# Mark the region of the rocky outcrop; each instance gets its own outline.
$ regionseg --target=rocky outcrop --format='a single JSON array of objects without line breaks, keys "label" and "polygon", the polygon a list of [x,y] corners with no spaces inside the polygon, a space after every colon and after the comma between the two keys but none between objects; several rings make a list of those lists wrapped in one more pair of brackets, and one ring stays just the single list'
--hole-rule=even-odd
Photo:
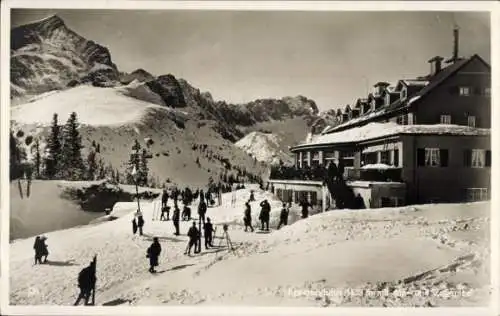
[{"label": "rocky outcrop", "polygon": [[155,79],[155,76],[143,69],[141,68],[135,70],[131,73],[121,73],[120,76],[120,81],[121,83],[126,85],[131,83],[131,82],[135,80],[138,82],[146,82],[151,81]]},{"label": "rocky outcrop", "polygon": [[175,76],[169,74],[160,76],[153,80],[146,82],[146,84],[149,88],[152,91],[160,96],[164,102],[166,106],[175,108],[184,107],[186,106],[186,102],[184,98],[183,92],[181,87]]},{"label": "rocky outcrop", "polygon": [[117,66],[112,62],[109,50],[105,47],[82,37],[68,28],[62,19],[55,14],[45,19],[11,29],[11,99],[25,95],[34,95],[83,83],[91,83],[98,86],[112,85],[118,78]]}]

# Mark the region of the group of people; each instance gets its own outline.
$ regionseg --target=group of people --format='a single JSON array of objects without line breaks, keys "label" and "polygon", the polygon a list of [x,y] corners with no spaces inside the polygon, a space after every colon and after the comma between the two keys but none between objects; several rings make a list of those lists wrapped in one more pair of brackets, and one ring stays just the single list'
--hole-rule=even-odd
[{"label": "group of people", "polygon": [[35,239],[34,247],[35,255],[35,265],[38,264],[47,263],[47,258],[49,253],[48,251],[48,247],[46,243],[47,237],[45,236],[37,236]]}]

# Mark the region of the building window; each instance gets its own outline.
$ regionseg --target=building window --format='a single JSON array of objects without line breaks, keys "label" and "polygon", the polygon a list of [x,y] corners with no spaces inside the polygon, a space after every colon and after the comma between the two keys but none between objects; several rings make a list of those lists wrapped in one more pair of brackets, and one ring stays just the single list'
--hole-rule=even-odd
[{"label": "building window", "polygon": [[398,149],[394,149],[394,155],[393,164],[395,167],[399,167],[399,151]]},{"label": "building window", "polygon": [[418,148],[417,151],[417,165],[424,167],[448,167],[448,149],[430,148]]},{"label": "building window", "polygon": [[468,126],[471,127],[476,127],[476,117],[474,116],[468,116]]},{"label": "building window", "polygon": [[408,113],[407,118],[408,116],[408,125],[412,125],[417,123],[415,122],[416,120],[414,114],[415,113]]},{"label": "building window", "polygon": [[466,191],[467,201],[472,202],[476,201],[480,201],[487,200],[488,198],[488,188],[467,188]]},{"label": "building window", "polygon": [[440,124],[451,124],[451,115],[441,115],[440,118]]},{"label": "building window", "polygon": [[390,151],[381,151],[380,154],[380,163],[383,164],[389,165],[390,163]]},{"label": "building window", "polygon": [[402,100],[406,99],[407,95],[407,92],[405,88],[401,90],[400,95],[401,100]]},{"label": "building window", "polygon": [[391,100],[390,93],[387,93],[385,97],[385,103],[386,105],[390,105],[391,101],[390,103]]},{"label": "building window", "polygon": [[491,152],[490,150],[478,149],[474,149],[470,150],[466,150],[464,153],[465,165],[466,167],[479,168],[491,167]]},{"label": "building window", "polygon": [[471,88],[469,87],[459,87],[459,95],[464,96],[470,96],[471,94]]}]

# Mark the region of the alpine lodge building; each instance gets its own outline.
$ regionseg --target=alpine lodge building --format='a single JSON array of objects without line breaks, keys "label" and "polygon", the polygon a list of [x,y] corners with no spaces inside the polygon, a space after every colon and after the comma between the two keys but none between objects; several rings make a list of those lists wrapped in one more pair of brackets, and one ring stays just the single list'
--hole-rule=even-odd
[{"label": "alpine lodge building", "polygon": [[[459,202],[485,200],[490,198],[490,180],[491,154],[490,145],[491,111],[490,88],[491,68],[478,54],[467,58],[458,58],[458,30],[454,29],[454,54],[447,60],[437,56],[429,60],[430,70],[427,75],[413,79],[400,79],[393,86],[386,82],[376,83],[372,92],[336,112],[336,125],[326,127],[318,136],[309,135],[307,141],[289,149],[295,156],[295,167],[282,166],[271,171],[269,183],[273,191],[283,202],[299,202],[305,199],[324,210],[338,208],[337,191],[344,188],[363,205],[356,208],[376,208],[428,203]],[[341,174],[338,184],[332,183],[332,173],[326,171],[332,168]]]}]

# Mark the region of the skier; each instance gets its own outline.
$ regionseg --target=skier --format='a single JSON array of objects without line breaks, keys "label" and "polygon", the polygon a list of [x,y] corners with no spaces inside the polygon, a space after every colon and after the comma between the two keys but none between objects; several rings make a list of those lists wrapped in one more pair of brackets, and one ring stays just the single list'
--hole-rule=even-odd
[{"label": "skier", "polygon": [[215,231],[209,217],[207,217],[207,223],[205,223],[203,227],[204,231],[205,245],[205,249],[208,249],[209,247],[213,247],[212,240],[213,238],[212,233],[215,232]]},{"label": "skier", "polygon": [[207,206],[205,202],[202,200],[199,204],[198,208],[199,220],[203,222],[204,225],[205,223],[205,215],[207,210]]},{"label": "skier", "polygon": [[34,247],[33,247],[35,251],[35,266],[36,264],[40,264],[42,263],[41,260],[42,257],[41,252],[42,252],[41,249],[40,236],[37,236],[35,239]]},{"label": "skier", "polygon": [[198,236],[199,234],[198,230],[196,226],[196,222],[193,221],[193,225],[192,226],[189,230],[187,234],[189,238],[188,248],[186,250],[185,254],[188,254],[190,257],[191,255],[191,249],[194,245],[196,249],[196,244],[198,240]]},{"label": "skier", "polygon": [[85,305],[89,305],[90,296],[93,290],[95,293],[96,273],[96,266],[95,261],[92,261],[89,266],[81,270],[78,277],[78,286],[80,289],[80,293],[74,305],[78,305],[81,299],[83,298],[85,302]]},{"label": "skier", "polygon": [[210,190],[207,190],[206,195],[205,193],[205,198],[207,206],[212,206],[212,202]]},{"label": "skier", "polygon": [[134,236],[137,232],[138,226],[137,228],[137,223],[135,217],[134,217],[132,221],[132,227]]},{"label": "skier", "polygon": [[286,205],[286,203],[283,203],[283,207],[280,214],[280,222],[278,226],[278,229],[280,229],[282,225],[286,226],[288,221],[289,210]]},{"label": "skier", "polygon": [[254,228],[252,227],[251,208],[249,201],[248,200],[245,204],[246,208],[245,207],[244,218],[245,232],[247,232],[247,228],[250,227],[252,233],[253,231],[254,233]]},{"label": "skier", "polygon": [[185,204],[183,209],[182,216],[182,220],[185,221],[190,221],[191,219],[191,211],[190,207],[189,207],[186,205]]},{"label": "skier", "polygon": [[302,218],[304,219],[308,217],[308,211],[309,207],[312,207],[306,199],[303,199],[301,203],[300,204],[302,208]]},{"label": "skier", "polygon": [[[161,221],[164,220],[168,221],[171,219],[169,218],[170,212],[170,206],[162,206],[160,219]],[[165,212],[167,216],[165,219]]]},{"label": "skier", "polygon": [[142,212],[138,209],[136,213],[137,221],[138,228],[140,236],[144,235],[143,234],[144,219],[143,218]]},{"label": "skier", "polygon": [[[259,219],[261,220],[261,230],[263,230],[269,231],[269,225],[270,209],[270,205],[267,200],[265,200],[260,203],[261,209],[261,211],[259,215]],[[264,225],[266,227],[264,230]]]},{"label": "skier", "polygon": [[167,204],[169,197],[168,193],[166,189],[164,189],[162,195],[162,212],[163,214],[163,210],[166,206],[167,208]]},{"label": "skier", "polygon": [[153,237],[153,242],[147,250],[147,254],[146,257],[149,258],[150,264],[149,272],[151,273],[155,273],[157,272],[153,269],[158,265],[158,258],[161,252],[161,246],[158,240],[158,237]]},{"label": "skier", "polygon": [[175,205],[173,215],[173,216],[172,220],[175,228],[175,234],[176,236],[180,235],[179,230],[180,213],[180,209],[178,207],[176,203]]}]

